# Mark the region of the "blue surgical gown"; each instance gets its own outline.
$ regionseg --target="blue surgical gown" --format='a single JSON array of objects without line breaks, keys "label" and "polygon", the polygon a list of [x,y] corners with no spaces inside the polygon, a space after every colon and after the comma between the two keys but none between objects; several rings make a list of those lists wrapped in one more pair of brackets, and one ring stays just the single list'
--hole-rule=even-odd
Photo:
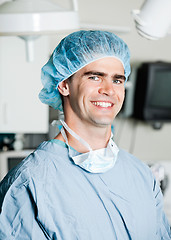
[{"label": "blue surgical gown", "polygon": [[50,140],[52,141],[43,142],[39,147],[4,178],[0,185],[0,205],[1,209],[0,218],[0,239],[3,240],[46,240],[108,240],[166,240],[171,239],[169,224],[163,212],[162,194],[148,167],[131,155],[122,150],[119,151],[118,158],[113,168],[105,173],[97,174],[90,173],[75,165],[71,158],[69,158],[67,146],[62,142],[58,140]]}]

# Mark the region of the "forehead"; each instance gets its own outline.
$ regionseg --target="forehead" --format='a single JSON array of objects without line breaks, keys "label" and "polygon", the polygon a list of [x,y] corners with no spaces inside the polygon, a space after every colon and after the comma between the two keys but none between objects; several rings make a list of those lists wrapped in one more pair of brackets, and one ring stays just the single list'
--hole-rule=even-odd
[{"label": "forehead", "polygon": [[114,57],[106,57],[94,61],[88,64],[77,72],[79,74],[84,74],[82,73],[92,70],[97,71],[102,71],[108,73],[115,74],[113,73],[124,74],[124,67],[121,61],[118,59]]}]

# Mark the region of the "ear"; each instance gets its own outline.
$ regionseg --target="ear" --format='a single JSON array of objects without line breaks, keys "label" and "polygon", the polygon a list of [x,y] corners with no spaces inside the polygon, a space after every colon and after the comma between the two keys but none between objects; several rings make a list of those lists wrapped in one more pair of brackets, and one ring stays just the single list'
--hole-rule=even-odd
[{"label": "ear", "polygon": [[63,80],[65,81],[60,82],[58,86],[58,89],[60,93],[64,96],[68,96],[69,94],[69,88],[67,80]]}]

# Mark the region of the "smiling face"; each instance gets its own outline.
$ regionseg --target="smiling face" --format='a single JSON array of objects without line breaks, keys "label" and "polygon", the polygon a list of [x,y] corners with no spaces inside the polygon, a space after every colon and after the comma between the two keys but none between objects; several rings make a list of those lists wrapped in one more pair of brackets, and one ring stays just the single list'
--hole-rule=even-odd
[{"label": "smiling face", "polygon": [[113,121],[113,120],[120,110],[123,103],[125,90],[124,89],[125,76],[124,75],[124,69],[122,63],[118,59],[111,57],[107,57],[95,61],[87,65],[73,75],[71,80],[66,80],[60,83],[58,88],[60,92],[64,97],[64,110],[66,123],[70,117],[75,123],[80,121],[85,124],[89,124],[102,127],[109,126]]}]

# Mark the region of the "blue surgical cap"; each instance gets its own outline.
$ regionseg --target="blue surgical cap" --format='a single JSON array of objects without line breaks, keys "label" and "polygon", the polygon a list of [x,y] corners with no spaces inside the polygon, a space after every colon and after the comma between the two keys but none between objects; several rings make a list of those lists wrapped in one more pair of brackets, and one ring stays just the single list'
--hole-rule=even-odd
[{"label": "blue surgical cap", "polygon": [[40,100],[44,103],[47,104],[55,109],[62,111],[62,100],[60,94],[58,90],[58,84],[71,76],[79,70],[88,64],[102,58],[107,57],[114,57],[120,60],[124,67],[126,81],[130,73],[130,55],[129,50],[125,42],[113,33],[108,32],[104,31],[86,31],[82,30],[73,33],[64,38],[55,49],[48,62],[42,67],[41,74],[41,80],[44,87],[41,91],[39,95]]}]

